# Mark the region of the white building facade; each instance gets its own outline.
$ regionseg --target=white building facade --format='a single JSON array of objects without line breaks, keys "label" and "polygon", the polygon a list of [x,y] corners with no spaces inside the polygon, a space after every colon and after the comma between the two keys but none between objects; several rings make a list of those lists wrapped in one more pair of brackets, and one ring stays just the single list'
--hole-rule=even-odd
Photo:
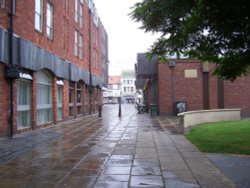
[{"label": "white building facade", "polygon": [[134,103],[135,101],[136,95],[135,78],[135,71],[131,70],[125,70],[127,71],[123,71],[121,77],[121,82],[122,98],[122,102],[125,103]]}]

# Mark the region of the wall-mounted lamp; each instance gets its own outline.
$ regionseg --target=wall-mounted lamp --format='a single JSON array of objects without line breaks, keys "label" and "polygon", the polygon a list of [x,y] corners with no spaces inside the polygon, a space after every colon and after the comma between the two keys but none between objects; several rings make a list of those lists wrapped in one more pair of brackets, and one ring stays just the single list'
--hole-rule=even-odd
[{"label": "wall-mounted lamp", "polygon": [[174,86],[175,88],[174,84],[175,86],[174,79],[174,69],[176,65],[176,62],[174,61],[169,61],[168,64],[169,62],[169,67],[171,70],[171,79],[172,93],[172,98],[173,112],[173,116],[175,113],[175,105],[174,107],[175,101],[175,91]]},{"label": "wall-mounted lamp", "polygon": [[169,61],[168,64],[169,62],[169,67],[172,69],[174,69],[176,65],[176,62],[174,61]]}]

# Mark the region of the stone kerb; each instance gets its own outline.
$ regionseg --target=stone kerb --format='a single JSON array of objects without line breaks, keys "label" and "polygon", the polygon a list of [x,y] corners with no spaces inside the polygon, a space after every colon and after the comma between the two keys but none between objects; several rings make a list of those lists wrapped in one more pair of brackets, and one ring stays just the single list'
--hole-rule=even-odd
[{"label": "stone kerb", "polygon": [[178,114],[179,120],[180,118],[179,128],[178,132],[182,134],[183,134],[185,129],[188,127],[189,127],[200,124],[213,122],[228,121],[239,121],[241,118],[241,112],[240,108],[236,108],[234,109],[221,109],[205,110],[195,111],[191,111],[180,113]]}]

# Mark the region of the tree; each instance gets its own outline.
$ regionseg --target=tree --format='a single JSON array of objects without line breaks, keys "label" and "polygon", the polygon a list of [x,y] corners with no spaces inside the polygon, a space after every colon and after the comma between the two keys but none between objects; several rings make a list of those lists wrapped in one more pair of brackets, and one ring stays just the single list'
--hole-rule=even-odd
[{"label": "tree", "polygon": [[161,57],[166,57],[166,54],[171,54],[175,53],[180,54],[184,54],[192,58],[196,58],[205,61],[216,63],[217,67],[215,74],[225,79],[234,80],[238,77],[243,75],[247,75],[250,64],[250,4],[248,0],[162,0],[143,0],[143,1],[135,4],[130,15],[133,20],[142,23],[141,29],[143,29],[147,32],[156,32],[161,33],[161,37],[157,39],[151,47],[149,54]]}]

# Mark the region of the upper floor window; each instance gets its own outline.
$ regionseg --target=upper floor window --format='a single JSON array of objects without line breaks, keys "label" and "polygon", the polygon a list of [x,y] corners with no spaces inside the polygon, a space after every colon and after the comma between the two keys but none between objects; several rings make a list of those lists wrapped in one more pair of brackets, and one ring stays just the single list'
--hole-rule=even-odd
[{"label": "upper floor window", "polygon": [[63,2],[63,6],[64,10],[68,12],[69,8],[69,0],[64,0]]},{"label": "upper floor window", "polygon": [[35,0],[35,29],[41,32],[42,32],[42,27],[43,11],[43,0]]},{"label": "upper floor window", "polygon": [[82,29],[83,27],[83,1],[82,0],[80,1],[79,12],[79,25]]},{"label": "upper floor window", "polygon": [[5,0],[1,0],[0,2],[1,6],[1,8],[5,8]]},{"label": "upper floor window", "polygon": [[79,58],[82,59],[83,57],[83,37],[80,33],[79,38]]},{"label": "upper floor window", "polygon": [[75,22],[78,23],[78,0],[75,0]]},{"label": "upper floor window", "polygon": [[75,48],[74,52],[75,56],[78,56],[78,31],[75,31],[75,40],[74,45],[75,43],[75,47],[74,50]]},{"label": "upper floor window", "polygon": [[80,24],[79,25],[82,29],[83,25],[83,0],[75,0],[75,22]]},{"label": "upper floor window", "polygon": [[47,2],[47,13],[46,28],[46,33],[49,38],[52,38],[53,34],[53,7],[51,3],[49,2]]}]

